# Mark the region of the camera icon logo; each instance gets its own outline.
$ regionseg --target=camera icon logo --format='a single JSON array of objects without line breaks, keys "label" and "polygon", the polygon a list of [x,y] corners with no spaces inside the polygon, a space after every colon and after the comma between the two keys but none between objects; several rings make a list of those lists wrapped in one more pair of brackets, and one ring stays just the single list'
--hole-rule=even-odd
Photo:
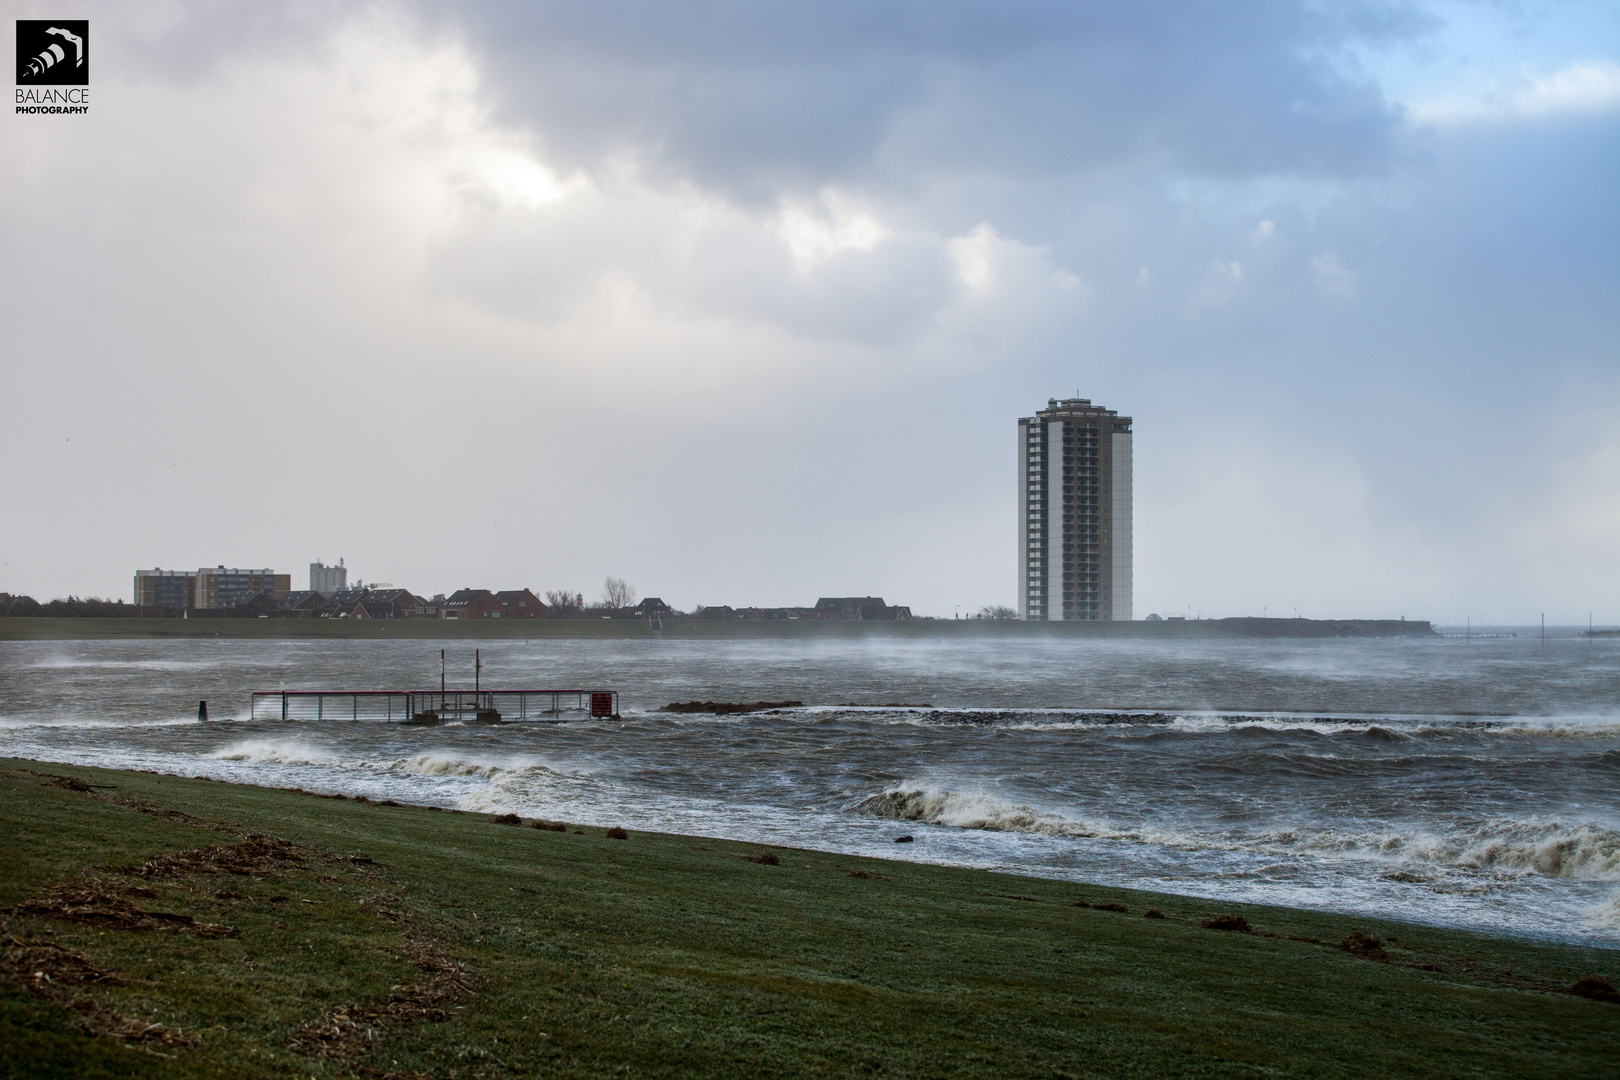
[{"label": "camera icon logo", "polygon": [[17,86],[87,86],[89,81],[89,20],[16,20]]}]

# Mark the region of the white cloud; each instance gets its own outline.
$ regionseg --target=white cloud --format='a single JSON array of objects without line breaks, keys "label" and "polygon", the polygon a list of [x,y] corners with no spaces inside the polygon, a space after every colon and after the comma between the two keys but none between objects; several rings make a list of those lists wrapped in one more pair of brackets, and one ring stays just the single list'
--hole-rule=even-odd
[{"label": "white cloud", "polygon": [[796,265],[802,273],[829,256],[845,250],[870,251],[892,232],[871,215],[853,210],[836,193],[828,192],[822,195],[819,205],[790,201],[782,210],[777,228],[780,235],[791,251]]},{"label": "white cloud", "polygon": [[1325,298],[1335,302],[1344,302],[1353,298],[1359,274],[1340,263],[1337,252],[1330,251],[1319,254],[1310,260],[1309,267],[1313,274],[1317,290]]},{"label": "white cloud", "polygon": [[1620,62],[1604,59],[1572,63],[1546,75],[1525,70],[1480,94],[1452,96],[1414,104],[1408,108],[1409,119],[1421,124],[1446,125],[1541,117],[1559,114],[1605,112],[1620,109]]},{"label": "white cloud", "polygon": [[1215,257],[1211,261],[1207,272],[1192,294],[1189,305],[1190,311],[1195,314],[1202,311],[1224,307],[1235,301],[1239,295],[1245,280],[1245,269],[1239,261]]},{"label": "white cloud", "polygon": [[1002,240],[988,223],[980,223],[968,235],[953,239],[949,245],[958,277],[968,289],[978,292],[988,291],[995,279],[993,264],[996,249]]}]

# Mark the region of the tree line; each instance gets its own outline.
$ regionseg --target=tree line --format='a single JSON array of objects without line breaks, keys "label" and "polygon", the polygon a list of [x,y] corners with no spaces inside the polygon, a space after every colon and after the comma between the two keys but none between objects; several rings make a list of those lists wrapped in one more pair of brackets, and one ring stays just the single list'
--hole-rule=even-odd
[{"label": "tree line", "polygon": [[601,597],[598,601],[587,604],[582,593],[567,589],[545,591],[544,598],[547,606],[554,615],[566,615],[571,612],[590,610],[617,610],[634,606],[638,595],[636,588],[623,579],[609,575],[604,581]]},{"label": "tree line", "polygon": [[0,617],[138,617],[139,608],[122,600],[111,600],[94,597],[82,598],[72,596],[54,599],[42,604],[30,596],[0,592]]}]

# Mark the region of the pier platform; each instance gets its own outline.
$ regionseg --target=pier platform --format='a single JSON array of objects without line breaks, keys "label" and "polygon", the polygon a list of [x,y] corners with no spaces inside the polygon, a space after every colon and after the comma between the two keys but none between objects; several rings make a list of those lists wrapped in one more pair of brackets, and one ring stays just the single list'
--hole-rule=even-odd
[{"label": "pier platform", "polygon": [[578,688],[556,689],[526,689],[461,691],[423,690],[284,690],[252,692],[250,716],[254,719],[279,719],[288,721],[363,720],[430,726],[441,723],[558,722],[573,718],[616,719],[619,715],[619,696],[616,691]]}]

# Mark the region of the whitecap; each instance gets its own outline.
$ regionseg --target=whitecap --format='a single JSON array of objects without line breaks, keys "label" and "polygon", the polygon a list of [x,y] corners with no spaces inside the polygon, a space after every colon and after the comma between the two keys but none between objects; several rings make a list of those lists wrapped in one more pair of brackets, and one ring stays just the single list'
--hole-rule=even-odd
[{"label": "whitecap", "polygon": [[302,741],[293,739],[272,739],[268,740],[241,740],[213,750],[208,756],[214,759],[223,761],[306,766],[317,765],[340,765],[340,761],[334,760],[327,751]]}]

